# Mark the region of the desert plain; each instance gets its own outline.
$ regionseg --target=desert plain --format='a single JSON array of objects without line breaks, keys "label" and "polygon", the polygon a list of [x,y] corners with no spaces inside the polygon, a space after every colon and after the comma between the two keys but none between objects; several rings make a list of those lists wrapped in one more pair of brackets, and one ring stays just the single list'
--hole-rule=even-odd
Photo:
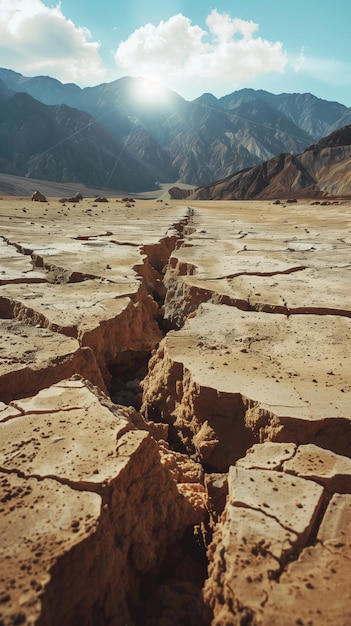
[{"label": "desert plain", "polygon": [[0,485],[0,624],[74,625],[236,625],[271,626],[310,625],[350,626],[351,610],[349,583],[351,548],[351,200],[338,199],[327,202],[203,201],[109,197],[102,202],[93,197],[69,202],[49,196],[46,202],[32,202],[29,196],[0,198]]}]

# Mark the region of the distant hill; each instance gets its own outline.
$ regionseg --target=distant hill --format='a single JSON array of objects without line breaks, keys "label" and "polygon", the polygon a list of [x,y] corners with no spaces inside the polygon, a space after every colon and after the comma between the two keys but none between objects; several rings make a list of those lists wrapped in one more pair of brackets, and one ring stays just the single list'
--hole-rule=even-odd
[{"label": "distant hill", "polygon": [[[172,91],[164,89],[152,106],[136,96],[136,92],[148,89],[148,84],[140,79],[126,77],[113,82],[82,89],[74,84],[63,84],[53,78],[42,76],[30,78],[8,69],[0,69],[0,122],[4,127],[1,138],[0,171],[63,181],[79,182],[128,190],[155,189],[159,183],[181,182],[198,187],[260,164],[283,153],[298,154],[332,130],[340,127],[342,120],[349,119],[350,110],[338,103],[321,100],[310,94],[272,94],[263,90],[243,89],[219,99],[207,93],[190,103]],[[50,149],[64,138],[61,153]],[[32,100],[19,99],[21,94],[31,96]],[[25,108],[29,117],[25,121]],[[2,144],[6,137],[7,145]]]},{"label": "distant hill", "polygon": [[343,196],[351,196],[351,126],[346,126],[321,139],[318,143],[312,145],[299,155],[295,156],[288,153],[283,153],[257,166],[242,171],[206,186],[198,188],[189,198],[200,200],[210,199],[225,200],[233,199],[237,200],[285,198]]}]

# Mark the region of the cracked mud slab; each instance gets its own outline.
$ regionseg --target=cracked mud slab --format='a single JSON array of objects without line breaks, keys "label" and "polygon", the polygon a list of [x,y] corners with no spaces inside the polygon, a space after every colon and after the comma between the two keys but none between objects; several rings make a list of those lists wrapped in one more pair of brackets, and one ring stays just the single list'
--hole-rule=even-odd
[{"label": "cracked mud slab", "polygon": [[[0,504],[1,514],[1,541],[0,556],[1,560],[0,581],[0,618],[3,624],[35,624],[43,613],[44,594],[53,576],[53,570],[60,559],[65,556],[70,562],[72,569],[66,580],[62,580],[61,597],[67,592],[66,585],[74,583],[77,575],[77,565],[74,558],[84,557],[85,567],[93,565],[92,559],[87,559],[87,550],[84,556],[80,546],[94,536],[101,509],[101,497],[94,493],[74,491],[68,487],[48,478],[40,481],[33,478],[21,478],[14,474],[5,474],[0,469],[1,500]],[[53,606],[46,616],[47,620],[51,619],[50,613],[55,611]]]},{"label": "cracked mud slab", "polygon": [[0,319],[0,326],[2,341],[0,348],[0,399],[8,403],[13,399],[30,395],[62,379],[75,374],[79,374],[101,388],[106,389],[94,354],[90,348],[80,346],[76,339],[55,333],[47,329],[21,323],[16,321]]},{"label": "cracked mud slab", "polygon": [[132,350],[149,352],[162,336],[155,319],[157,312],[157,306],[135,276],[133,284],[111,285],[98,280],[85,280],[79,283],[46,284],[45,289],[40,285],[16,285],[11,287],[11,297],[6,296],[9,287],[0,288],[0,300],[3,310],[7,308],[7,315],[23,323],[23,330],[27,324],[45,328],[60,334],[76,338],[80,346],[91,348],[107,385],[109,380],[106,364],[113,363],[119,353],[125,350]]},{"label": "cracked mud slab", "polygon": [[223,470],[238,459],[254,441],[282,441],[300,443],[311,442],[347,455],[351,454],[350,372],[351,368],[350,354],[344,346],[351,343],[351,321],[345,317],[305,315],[288,317],[283,315],[241,311],[224,305],[203,304],[195,315],[189,319],[181,330],[169,333],[150,362],[148,375],[144,382],[144,398],[142,410],[148,418],[169,422],[176,431],[178,437],[191,453],[216,468]]},{"label": "cracked mud slab", "polygon": [[[351,550],[350,522],[351,514],[351,496],[336,494],[332,499],[325,514],[315,545],[306,548],[301,554],[297,561],[292,562],[280,578],[279,585],[275,585],[270,593],[259,624],[263,626],[276,625],[290,626],[293,614],[296,624],[322,624],[326,626],[337,624],[344,626],[348,625],[351,608],[349,589],[349,581]],[[284,611],[279,610],[284,604]]]},{"label": "cracked mud slab", "polygon": [[[153,297],[154,292],[162,291],[160,270],[166,264],[170,251],[179,237],[176,227],[186,214],[186,207],[151,206],[148,201],[131,208],[115,200],[100,206],[90,199],[64,206],[56,199],[43,204],[32,203],[26,199],[1,199],[0,237],[3,271],[0,266],[0,316],[4,334],[1,348],[0,399],[6,401],[33,393],[77,372],[105,390],[112,380],[107,367],[117,362],[121,353],[130,351],[149,353],[162,336],[156,320],[159,308]],[[42,329],[58,333],[56,337]],[[92,363],[87,364],[89,353]],[[68,363],[73,360],[71,370]]]},{"label": "cracked mud slab", "polygon": [[38,323],[38,325],[45,326],[68,336],[78,337],[80,329],[92,330],[100,323],[120,314],[131,299],[127,297],[138,289],[134,283],[132,288],[128,285],[120,285],[116,287],[98,280],[86,280],[80,283],[46,284],[44,290],[42,285],[16,285],[11,287],[10,296],[7,288],[0,289],[0,297],[3,301],[8,300],[8,307],[12,312],[13,317],[28,323]]},{"label": "cracked mud slab", "polygon": [[[351,609],[347,578],[350,561],[350,515],[351,469],[346,458],[338,457],[323,449],[311,445],[296,447],[291,445],[268,443],[254,446],[230,471],[228,477],[229,494],[221,522],[217,526],[209,552],[209,576],[204,588],[204,600],[213,613],[212,625],[249,623],[256,626],[304,624],[347,624]],[[304,478],[289,474],[296,460],[296,467],[302,458],[309,458],[316,468]],[[326,474],[330,474],[331,464],[338,475],[343,466],[343,482],[325,480]],[[329,458],[329,471],[324,466]],[[347,489],[347,494],[337,492]]]},{"label": "cracked mud slab", "polygon": [[[210,472],[205,480],[214,533],[209,552],[210,569],[203,593],[205,624],[288,626],[292,623],[348,626],[348,590],[351,432],[350,395],[350,257],[351,235],[349,203],[315,208],[303,202],[287,207],[255,202],[196,203],[189,209],[174,202],[161,205],[137,200],[133,208],[115,200],[99,205],[89,198],[74,206],[51,200],[44,205],[17,198],[1,200],[0,231],[0,311],[2,335],[0,397],[2,508],[1,572],[5,594],[0,597],[0,619],[7,623],[66,624],[133,624],[143,580],[152,578],[171,544],[175,544],[189,526],[205,523],[203,467]],[[108,365],[115,364],[123,353],[152,350],[162,337],[156,319],[162,311],[169,322],[183,329],[170,332],[153,355],[144,385],[143,414],[151,423],[131,409],[117,407],[97,389],[71,374],[80,374],[102,389],[109,383]],[[156,590],[162,594],[163,613],[174,625],[193,600],[184,600],[188,588],[180,581],[176,593],[166,583]],[[185,453],[173,452],[170,443]],[[225,471],[229,470],[229,496]]]},{"label": "cracked mud slab", "polygon": [[292,266],[284,271],[275,273],[271,276],[266,276],[258,271],[256,276],[246,271],[241,275],[229,278],[225,276],[220,280],[208,278],[202,279],[196,276],[185,276],[183,280],[185,294],[190,306],[194,307],[197,300],[221,301],[225,304],[230,304],[244,310],[253,310],[290,315],[303,314],[332,315],[341,315],[350,318],[350,300],[349,287],[350,271],[342,265],[338,268],[325,268],[319,271],[314,268]]},{"label": "cracked mud slab", "polygon": [[173,251],[165,280],[169,290],[165,305],[165,316],[181,324],[185,317],[205,301],[222,302],[246,310],[262,310],[273,313],[297,314],[308,313],[350,316],[351,303],[349,286],[351,273],[350,254],[350,242],[351,224],[348,204],[330,207],[323,211],[315,211],[307,204],[275,207],[269,203],[245,202],[206,202],[193,204],[191,224],[194,232],[187,237],[187,245]]},{"label": "cracked mud slab", "polygon": [[245,613],[252,618],[265,604],[269,596],[274,579],[279,578],[281,571],[293,554],[299,553],[307,541],[322,502],[323,489],[318,485],[312,485],[302,479],[298,480],[277,472],[231,468],[228,478],[229,494],[221,525],[219,525],[209,550],[210,561],[209,578],[205,585],[204,594],[211,606],[215,617],[214,624],[221,623],[221,619],[230,624],[240,624],[240,614]]},{"label": "cracked mud slab", "polygon": [[[50,476],[85,489],[93,489],[93,485],[99,485],[112,479],[120,469],[119,465],[125,462],[128,455],[121,455],[117,462],[116,455],[117,439],[130,429],[129,421],[121,412],[114,414],[111,410],[100,403],[99,397],[92,392],[82,380],[62,381],[30,398],[14,401],[10,405],[17,409],[20,415],[1,424],[0,465],[6,471],[18,471],[27,476],[45,477]],[[146,437],[148,432],[138,431],[137,436]],[[95,415],[93,422],[88,421],[90,415]]]},{"label": "cracked mud slab", "polygon": [[42,272],[33,270],[31,259],[22,255],[14,248],[7,245],[4,240],[0,240],[0,285],[15,283],[19,283],[46,282]]},{"label": "cracked mud slab", "polygon": [[245,457],[237,461],[236,466],[241,468],[252,469],[266,469],[283,471],[299,477],[315,481],[326,489],[330,493],[351,493],[351,458],[336,454],[328,449],[324,449],[312,444],[297,446],[293,444],[275,443],[268,442],[263,445],[257,444],[248,450]]},{"label": "cracked mud slab", "polygon": [[6,626],[17,623],[40,624],[96,624],[100,620],[120,624],[134,624],[129,611],[135,609],[138,598],[139,578],[158,565],[168,545],[181,536],[189,525],[202,522],[204,518],[204,490],[201,485],[201,468],[169,450],[165,444],[160,448],[146,429],[137,429],[132,422],[133,410],[116,406],[96,388],[76,377],[43,390],[35,396],[12,402],[13,414],[0,424],[1,544],[1,577],[0,618]]}]

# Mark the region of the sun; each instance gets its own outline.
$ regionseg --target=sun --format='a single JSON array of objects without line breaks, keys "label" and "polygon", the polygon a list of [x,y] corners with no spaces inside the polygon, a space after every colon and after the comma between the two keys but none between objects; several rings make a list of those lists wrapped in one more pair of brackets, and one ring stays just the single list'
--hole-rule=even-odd
[{"label": "sun", "polygon": [[147,107],[156,107],[166,103],[169,98],[167,89],[157,80],[152,77],[144,77],[135,81],[133,88],[133,97]]}]

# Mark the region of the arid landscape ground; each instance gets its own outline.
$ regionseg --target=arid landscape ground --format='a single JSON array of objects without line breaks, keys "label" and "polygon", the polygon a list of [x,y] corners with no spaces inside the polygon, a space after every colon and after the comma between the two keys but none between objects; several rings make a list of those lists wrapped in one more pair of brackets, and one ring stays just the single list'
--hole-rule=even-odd
[{"label": "arid landscape ground", "polygon": [[250,201],[183,201],[111,197],[100,203],[93,197],[70,203],[51,196],[44,202],[32,202],[26,188],[23,195],[0,197],[0,435],[0,624],[51,626],[155,625],[350,626],[351,606],[349,589],[351,549],[351,201],[343,198],[321,203],[300,199],[296,202]]}]

